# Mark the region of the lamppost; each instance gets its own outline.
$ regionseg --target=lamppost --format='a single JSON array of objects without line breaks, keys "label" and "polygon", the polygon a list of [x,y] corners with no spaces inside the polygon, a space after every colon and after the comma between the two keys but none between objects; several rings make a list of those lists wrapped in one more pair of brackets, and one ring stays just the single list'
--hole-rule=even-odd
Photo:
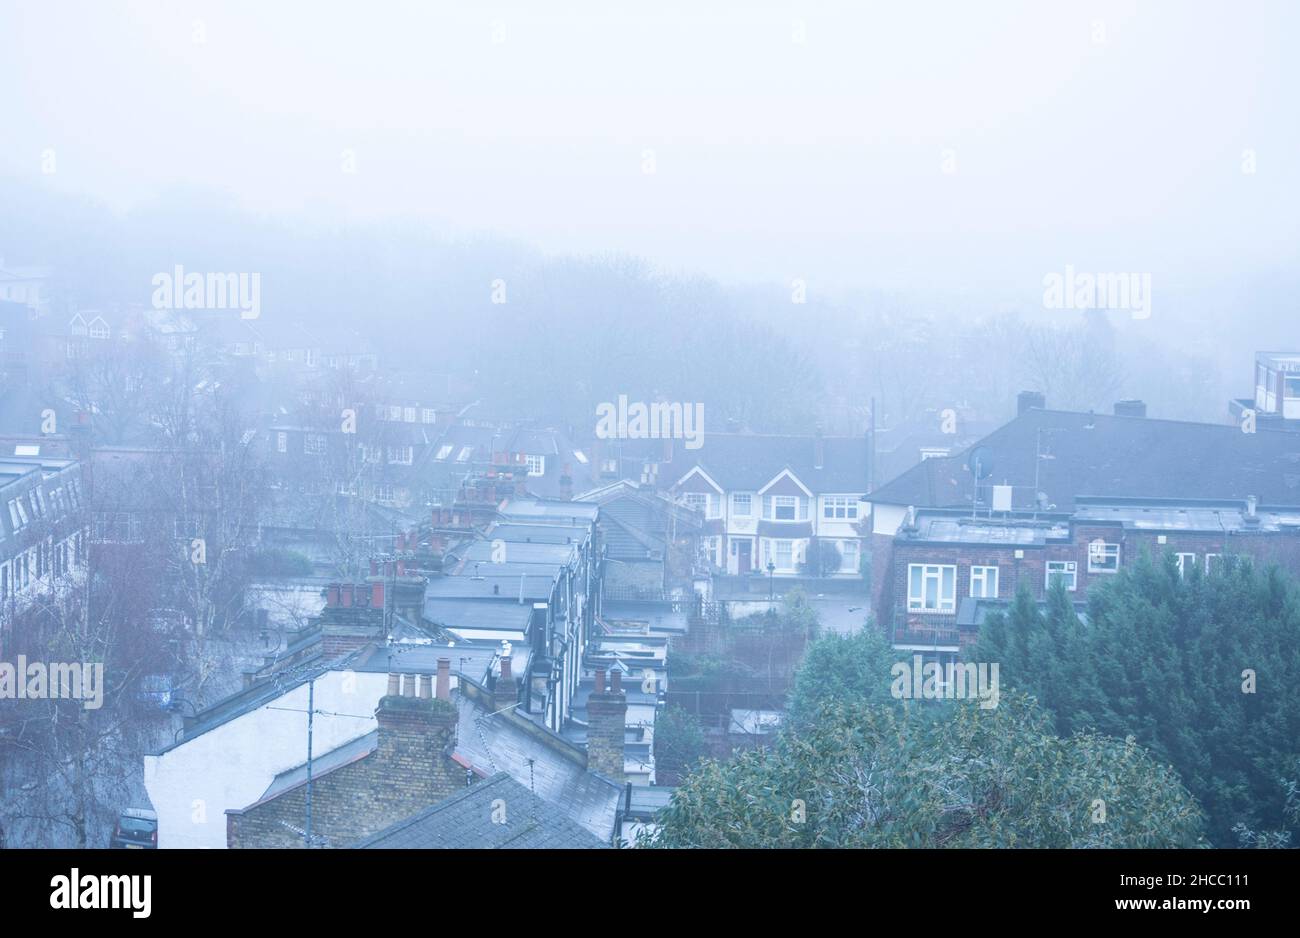
[{"label": "lamppost", "polygon": [[773,600],[774,582],[773,578],[775,567],[774,561],[770,559],[769,560],[766,566],[769,576],[769,606]]}]

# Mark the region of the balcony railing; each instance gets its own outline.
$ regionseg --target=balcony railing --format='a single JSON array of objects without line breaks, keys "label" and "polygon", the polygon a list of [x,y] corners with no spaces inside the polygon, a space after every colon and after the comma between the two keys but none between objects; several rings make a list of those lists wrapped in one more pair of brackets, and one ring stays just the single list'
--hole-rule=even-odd
[{"label": "balcony railing", "polygon": [[895,629],[893,641],[897,644],[939,646],[956,646],[960,644],[960,633],[958,629],[920,626],[910,626]]}]

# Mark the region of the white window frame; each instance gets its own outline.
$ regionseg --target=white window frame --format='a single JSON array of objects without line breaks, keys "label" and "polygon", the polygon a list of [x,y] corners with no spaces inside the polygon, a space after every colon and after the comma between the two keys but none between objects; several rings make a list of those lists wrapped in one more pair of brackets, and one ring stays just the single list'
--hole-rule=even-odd
[{"label": "white window frame", "polygon": [[[1000,567],[996,565],[972,565],[969,571],[968,596],[972,598],[997,598],[999,594]],[[980,585],[980,592],[976,592],[977,581]]]},{"label": "white window frame", "polygon": [[317,456],[321,456],[325,455],[328,449],[328,443],[324,434],[310,433],[304,433],[303,451],[305,455]]},{"label": "white window frame", "polygon": [[1210,574],[1212,569],[1211,564],[1211,558],[1213,558],[1216,562],[1222,558],[1222,554],[1218,553],[1205,553],[1205,574]]},{"label": "white window frame", "polygon": [[1077,592],[1078,580],[1078,565],[1076,561],[1056,561],[1048,560],[1045,565],[1045,588],[1051,588],[1053,574],[1057,573],[1066,578],[1066,590],[1070,592]]},{"label": "white window frame", "polygon": [[531,477],[539,477],[545,475],[545,455],[533,455],[525,454],[524,459],[527,469],[527,475]]},{"label": "white window frame", "polygon": [[441,461],[445,461],[451,454],[455,448],[454,444],[444,444],[439,449],[435,457],[436,460]]},{"label": "white window frame", "polygon": [[414,448],[410,445],[398,445],[387,447],[387,460],[389,464],[411,465],[413,461]]},{"label": "white window frame", "polygon": [[858,519],[858,498],[851,496],[823,496],[823,520],[839,520],[854,521]]},{"label": "white window frame", "polygon": [[436,422],[436,410],[432,408],[423,408],[421,411],[421,422],[427,424],[432,424]]},{"label": "white window frame", "polygon": [[[794,543],[793,539],[775,539],[771,540],[772,548],[772,559],[775,571],[791,571],[796,569]],[[781,562],[782,544],[789,553],[789,564],[783,566]]]},{"label": "white window frame", "polygon": [[752,517],[753,508],[752,497],[751,493],[732,493],[731,498],[733,515],[737,517]]},{"label": "white window frame", "polygon": [[[957,568],[956,564],[908,564],[907,591],[907,612],[926,614],[952,614],[956,612]],[[929,608],[926,603],[927,585],[930,581],[935,584],[935,605]],[[919,592],[913,592],[914,571],[919,571]],[[949,582],[950,590],[945,597],[944,584],[946,573],[950,573]]]},{"label": "white window frame", "polygon": [[[1089,542],[1087,569],[1089,573],[1103,573],[1110,574],[1118,572],[1120,565],[1120,544],[1111,542],[1098,542]],[[1095,563],[1098,557],[1107,558],[1113,557],[1113,565]]]},{"label": "white window frame", "polygon": [[1195,566],[1197,554],[1193,552],[1176,552],[1175,555],[1180,577],[1185,577],[1188,569],[1187,562],[1187,558],[1190,558],[1191,566]]},{"label": "white window frame", "polygon": [[286,432],[278,431],[277,434],[277,451],[280,453],[287,453],[288,447],[288,436]]}]

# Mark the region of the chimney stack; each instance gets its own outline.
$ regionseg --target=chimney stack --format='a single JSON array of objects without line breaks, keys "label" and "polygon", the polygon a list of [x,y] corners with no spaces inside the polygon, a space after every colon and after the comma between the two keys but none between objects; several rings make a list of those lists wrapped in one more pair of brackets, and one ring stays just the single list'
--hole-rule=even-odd
[{"label": "chimney stack", "polygon": [[429,786],[433,800],[439,800],[457,790],[457,771],[448,758],[453,747],[457,720],[456,710],[449,702],[431,699],[425,694],[413,696],[417,675],[390,675],[390,691],[395,680],[405,677],[405,685],[412,690],[405,695],[389,694],[381,699],[377,708],[378,738],[373,764],[382,782],[380,789],[392,786],[404,791],[417,787]]},{"label": "chimney stack", "polygon": [[500,674],[497,679],[494,690],[494,710],[499,711],[513,707],[518,701],[518,687],[512,673],[512,654],[510,642],[503,641],[500,662]]},{"label": "chimney stack", "polygon": [[382,584],[375,584],[379,597],[364,584],[330,584],[326,591],[326,606],[319,619],[322,652],[329,661],[360,649],[368,644],[382,642],[384,638],[384,626]]},{"label": "chimney stack", "polygon": [[624,748],[627,701],[621,685],[621,672],[616,669],[611,672],[611,688],[605,689],[605,670],[599,667],[595,672],[595,685],[587,704],[588,723],[587,761],[589,769],[617,783],[624,782]]},{"label": "chimney stack", "polygon": [[1046,409],[1045,395],[1043,392],[1026,390],[1020,392],[1017,396],[1017,415],[1021,415],[1031,409]]}]

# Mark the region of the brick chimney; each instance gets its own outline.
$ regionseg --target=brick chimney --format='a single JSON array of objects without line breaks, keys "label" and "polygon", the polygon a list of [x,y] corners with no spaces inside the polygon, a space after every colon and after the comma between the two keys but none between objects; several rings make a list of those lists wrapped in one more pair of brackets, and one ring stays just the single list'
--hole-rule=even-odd
[{"label": "brick chimney", "polygon": [[[394,789],[410,788],[416,785],[431,784],[436,791],[451,793],[463,785],[463,778],[449,758],[454,746],[458,712],[449,701],[431,698],[429,688],[433,676],[412,674],[389,674],[389,693],[380,700],[376,713],[378,728],[377,747],[373,757],[375,768]],[[392,693],[398,684],[402,693]]]},{"label": "brick chimney", "polygon": [[373,605],[374,593],[365,587],[334,583],[326,588],[326,606],[318,620],[321,631],[322,652],[327,660],[334,660],[369,644],[384,641],[383,601],[382,590],[378,594],[379,605]]},{"label": "brick chimney", "polygon": [[494,711],[500,711],[512,707],[518,703],[518,686],[512,672],[512,650],[509,642],[503,641],[500,662],[500,674],[496,681],[494,689]]},{"label": "brick chimney", "polygon": [[1017,415],[1022,415],[1027,411],[1034,408],[1041,409],[1046,409],[1045,395],[1043,392],[1026,390],[1020,392],[1017,396]]},{"label": "brick chimney", "polygon": [[624,781],[624,746],[627,703],[621,684],[621,671],[611,671],[610,687],[606,689],[606,669],[598,668],[595,672],[595,686],[587,703],[588,725],[587,762],[590,770],[618,783]]}]

